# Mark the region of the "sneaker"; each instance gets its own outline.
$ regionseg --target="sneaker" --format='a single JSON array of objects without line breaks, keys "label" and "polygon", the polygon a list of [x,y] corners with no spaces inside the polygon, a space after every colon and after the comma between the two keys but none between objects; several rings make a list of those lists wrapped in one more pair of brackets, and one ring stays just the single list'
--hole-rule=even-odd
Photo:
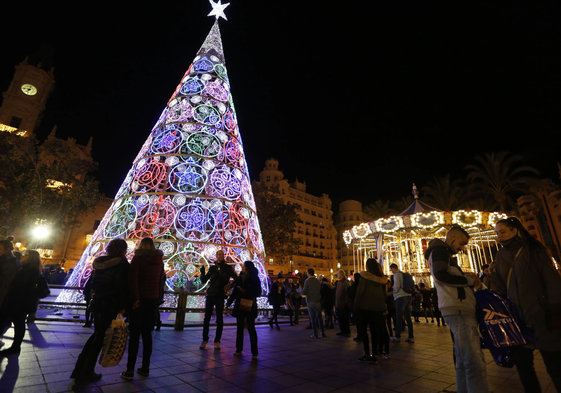
[{"label": "sneaker", "polygon": [[147,368],[141,368],[143,367],[136,369],[136,372],[142,376],[148,377],[149,375],[149,369]]},{"label": "sneaker", "polygon": [[276,329],[280,331],[280,329],[279,325],[276,325]]},{"label": "sneaker", "polygon": [[327,337],[324,331],[321,332],[321,337],[324,338],[326,338]]},{"label": "sneaker", "polygon": [[382,355],[384,360],[390,360],[391,358],[390,354],[388,353],[383,353]]},{"label": "sneaker", "polygon": [[411,337],[410,339],[409,337],[405,339],[405,342],[412,343],[414,343],[414,338]]},{"label": "sneaker", "polygon": [[361,362],[370,362],[372,361],[372,357],[369,355],[365,355],[360,358],[358,358],[358,361]]},{"label": "sneaker", "polygon": [[233,356],[240,357],[242,354],[242,352],[240,351],[238,352],[234,352]]},{"label": "sneaker", "polygon": [[209,341],[203,340],[200,346],[200,349],[205,349],[208,342]]},{"label": "sneaker", "polygon": [[214,348],[215,350],[219,350],[221,349],[220,344],[220,342],[215,342],[214,344]]},{"label": "sneaker", "polygon": [[390,340],[394,342],[399,342],[401,341],[400,338],[396,337],[390,337]]},{"label": "sneaker", "polygon": [[310,338],[314,338],[319,339],[320,338],[317,334],[313,333],[315,334],[310,335]]},{"label": "sneaker", "polygon": [[120,376],[124,379],[127,380],[133,380],[134,378],[134,372],[132,371],[123,371]]}]

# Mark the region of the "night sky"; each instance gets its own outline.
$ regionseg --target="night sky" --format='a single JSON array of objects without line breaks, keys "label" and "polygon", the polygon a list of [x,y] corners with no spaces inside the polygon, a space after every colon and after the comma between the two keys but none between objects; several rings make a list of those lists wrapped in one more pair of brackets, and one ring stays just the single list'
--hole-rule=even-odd
[{"label": "night sky", "polygon": [[[413,181],[419,188],[434,177],[450,174],[455,178],[465,178],[464,166],[484,152],[505,150],[525,156],[524,163],[538,168],[543,176],[559,182],[561,87],[561,6],[555,2],[497,5],[447,4],[412,6],[406,3],[380,5],[375,2],[264,1],[233,1],[225,11],[229,20],[220,23],[228,72],[251,179],[257,179],[267,157],[277,158],[288,181],[303,180],[314,195],[328,194],[334,202],[334,211],[342,200],[355,199],[367,204],[377,199],[397,199],[410,194]],[[42,141],[56,124],[58,137],[72,137],[85,146],[90,136],[94,136],[93,155],[100,167],[95,175],[105,196],[113,197],[167,102],[201,46],[214,21],[207,0],[190,1],[114,4],[110,8],[100,3],[75,3],[74,10],[49,3],[31,5],[25,1],[0,5],[2,20],[2,47],[0,61],[0,90],[6,92],[16,64],[45,44],[53,45],[56,85],[37,135]]]}]

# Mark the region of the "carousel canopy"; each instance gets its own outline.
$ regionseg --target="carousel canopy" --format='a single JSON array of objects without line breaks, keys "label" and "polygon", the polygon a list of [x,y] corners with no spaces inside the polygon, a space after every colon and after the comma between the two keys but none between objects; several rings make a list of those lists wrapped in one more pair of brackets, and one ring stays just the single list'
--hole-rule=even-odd
[{"label": "carousel canopy", "polygon": [[418,199],[415,199],[411,205],[401,213],[397,216],[414,215],[412,214],[428,211],[443,211],[441,210],[426,204],[422,202]]}]

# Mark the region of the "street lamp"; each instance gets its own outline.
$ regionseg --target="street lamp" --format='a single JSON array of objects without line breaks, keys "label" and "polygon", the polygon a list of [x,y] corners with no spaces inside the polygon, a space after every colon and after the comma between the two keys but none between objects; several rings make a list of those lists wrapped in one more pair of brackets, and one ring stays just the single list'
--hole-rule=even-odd
[{"label": "street lamp", "polygon": [[38,243],[45,238],[50,234],[50,231],[48,227],[44,226],[37,226],[32,230],[33,235],[37,240],[36,242],[35,249],[37,249]]}]

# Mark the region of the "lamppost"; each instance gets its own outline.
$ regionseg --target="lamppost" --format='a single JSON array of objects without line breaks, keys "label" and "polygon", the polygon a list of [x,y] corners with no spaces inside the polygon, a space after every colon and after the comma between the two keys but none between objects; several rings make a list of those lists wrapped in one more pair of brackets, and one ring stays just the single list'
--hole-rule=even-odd
[{"label": "lamppost", "polygon": [[48,227],[39,225],[33,229],[33,235],[37,240],[36,239],[35,249],[37,249],[39,242],[47,237],[50,233],[50,231]]}]

